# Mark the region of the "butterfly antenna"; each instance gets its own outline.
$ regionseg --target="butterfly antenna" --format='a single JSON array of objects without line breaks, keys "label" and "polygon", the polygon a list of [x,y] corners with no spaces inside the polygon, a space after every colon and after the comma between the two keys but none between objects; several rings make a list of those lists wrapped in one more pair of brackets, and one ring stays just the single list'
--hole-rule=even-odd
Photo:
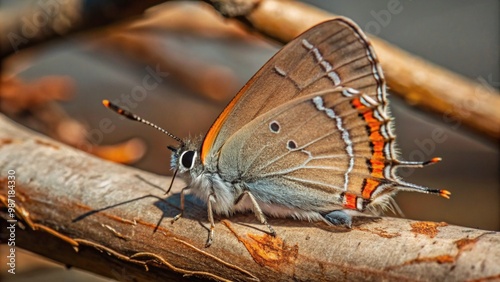
[{"label": "butterfly antenna", "polygon": [[137,121],[150,126],[164,133],[175,140],[182,144],[184,144],[184,142],[178,137],[172,134],[164,129],[149,121],[142,118],[137,115],[130,112],[112,103],[108,100],[103,100],[102,102],[104,106],[127,118],[132,120]]}]

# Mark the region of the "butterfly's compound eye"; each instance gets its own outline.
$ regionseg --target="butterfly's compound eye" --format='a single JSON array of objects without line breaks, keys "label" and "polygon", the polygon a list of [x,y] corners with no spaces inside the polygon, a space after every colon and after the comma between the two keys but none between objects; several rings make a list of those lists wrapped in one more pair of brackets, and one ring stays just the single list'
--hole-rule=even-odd
[{"label": "butterfly's compound eye", "polygon": [[194,165],[196,157],[196,151],[186,151],[182,153],[180,157],[180,162],[183,167],[187,169],[192,169]]}]

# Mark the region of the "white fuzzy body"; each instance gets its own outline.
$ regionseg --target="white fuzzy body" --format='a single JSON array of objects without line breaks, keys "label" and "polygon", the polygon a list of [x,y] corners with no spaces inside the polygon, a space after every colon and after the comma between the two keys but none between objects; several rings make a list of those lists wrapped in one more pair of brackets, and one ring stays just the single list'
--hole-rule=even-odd
[{"label": "white fuzzy body", "polygon": [[[244,196],[238,201],[244,190],[243,184],[233,184],[224,180],[216,173],[203,173],[197,176],[192,174],[190,188],[190,192],[206,203],[211,193],[215,196],[215,200],[212,204],[213,211],[217,214],[222,215],[229,216],[237,212],[242,212],[255,211],[254,207],[250,199]],[[256,199],[259,206],[266,215],[277,218],[292,218],[300,220],[315,221],[324,221],[323,215],[316,211],[308,211],[297,208],[290,207],[273,203],[265,202],[259,199]]]}]

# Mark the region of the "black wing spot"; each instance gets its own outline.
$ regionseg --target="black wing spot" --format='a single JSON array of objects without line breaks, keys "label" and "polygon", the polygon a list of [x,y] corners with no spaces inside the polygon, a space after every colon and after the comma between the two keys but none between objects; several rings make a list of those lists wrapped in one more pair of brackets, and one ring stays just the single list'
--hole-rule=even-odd
[{"label": "black wing spot", "polygon": [[279,133],[281,128],[279,123],[276,121],[272,121],[271,123],[270,121],[269,127],[271,131],[271,132],[275,133]]},{"label": "black wing spot", "polygon": [[287,149],[292,150],[296,149],[297,147],[297,143],[293,140],[289,140],[287,143]]}]

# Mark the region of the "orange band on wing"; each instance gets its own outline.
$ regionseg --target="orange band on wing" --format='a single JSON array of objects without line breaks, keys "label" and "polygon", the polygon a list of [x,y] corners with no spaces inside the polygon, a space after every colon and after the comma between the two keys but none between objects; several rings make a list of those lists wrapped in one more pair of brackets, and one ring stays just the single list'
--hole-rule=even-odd
[{"label": "orange band on wing", "polygon": [[232,110],[236,104],[253,82],[255,75],[254,77],[247,82],[247,83],[230,102],[225,108],[222,112],[217,118],[207,133],[203,141],[201,150],[200,154],[200,158],[203,165],[205,165],[205,159],[221,129],[223,124]]},{"label": "orange band on wing", "polygon": [[218,117],[214,123],[210,128],[203,141],[201,150],[200,155],[201,162],[205,165],[205,159],[216,138],[218,135],[223,123],[224,122],[239,98],[238,94],[223,111]]},{"label": "orange band on wing", "polygon": [[356,202],[357,196],[354,194],[350,193],[346,193],[344,194],[343,205],[344,207],[350,209],[356,209]]},{"label": "orange band on wing", "polygon": [[[375,118],[373,114],[373,109],[366,107],[361,101],[359,97],[355,97],[351,102],[352,106],[356,109],[360,111],[363,118],[366,123],[369,136],[370,143],[373,151],[372,156],[369,161],[371,170],[371,176],[379,178],[384,178],[383,171],[385,167],[385,161],[386,157],[384,154],[384,148],[386,141],[384,137],[380,132],[382,122]],[[367,185],[372,188],[373,182],[376,180],[367,179]],[[368,188],[367,196],[372,194],[372,189]],[[367,198],[364,193],[362,198],[369,199],[369,196]]]},{"label": "orange band on wing", "polygon": [[378,186],[381,183],[378,181],[373,179],[367,178],[369,179],[365,179],[364,185],[362,189],[362,197],[365,199],[370,199],[372,194]]}]

